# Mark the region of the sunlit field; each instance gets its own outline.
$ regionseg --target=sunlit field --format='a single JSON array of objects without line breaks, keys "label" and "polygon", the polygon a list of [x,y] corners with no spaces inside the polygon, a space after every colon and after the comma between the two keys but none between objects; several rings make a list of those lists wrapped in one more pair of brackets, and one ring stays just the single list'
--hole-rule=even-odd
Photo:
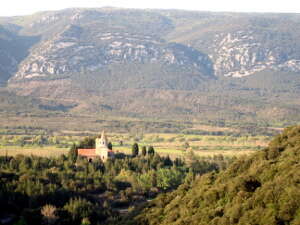
[{"label": "sunlit field", "polygon": [[[108,133],[108,139],[112,142],[114,151],[131,154],[131,147],[134,142],[138,143],[140,147],[145,146],[153,146],[156,152],[162,155],[169,155],[171,158],[182,157],[189,152],[192,151],[199,156],[212,156],[221,154],[228,157],[250,154],[266,147],[270,137],[261,136],[247,137],[216,136],[210,135],[194,135],[172,134],[165,134],[155,133],[142,135],[138,136],[129,134]],[[49,157],[57,157],[63,154],[67,154],[68,150],[72,143],[76,143],[85,137],[67,136],[60,136],[58,137],[48,137],[49,140],[47,145],[35,145],[33,144],[17,145],[10,142],[3,143],[0,147],[0,155],[14,156],[19,154],[28,155],[33,155]],[[11,140],[20,138],[20,136],[16,136],[9,139]],[[57,141],[57,144],[52,144]],[[2,141],[6,139],[3,137]]]},{"label": "sunlit field", "polygon": [[7,146],[3,147],[3,145],[0,149],[0,156],[6,156],[4,155],[11,156],[15,156],[20,154],[25,155],[32,155],[44,157],[58,157],[63,154],[67,154],[68,153],[68,149],[66,148],[58,148],[54,146],[40,147],[29,147],[11,146]]}]

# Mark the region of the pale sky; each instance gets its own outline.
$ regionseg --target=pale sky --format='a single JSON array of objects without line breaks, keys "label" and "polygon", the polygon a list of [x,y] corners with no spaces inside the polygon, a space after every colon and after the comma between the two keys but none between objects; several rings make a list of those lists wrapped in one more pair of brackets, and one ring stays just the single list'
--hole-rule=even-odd
[{"label": "pale sky", "polygon": [[10,16],[31,14],[40,11],[56,10],[75,7],[99,7],[108,6],[130,8],[150,8],[173,9],[180,9],[204,11],[220,11],[243,12],[293,12],[300,13],[300,0],[148,0],[75,0],[49,0],[51,1],[43,0],[2,0],[0,10],[0,16]]}]

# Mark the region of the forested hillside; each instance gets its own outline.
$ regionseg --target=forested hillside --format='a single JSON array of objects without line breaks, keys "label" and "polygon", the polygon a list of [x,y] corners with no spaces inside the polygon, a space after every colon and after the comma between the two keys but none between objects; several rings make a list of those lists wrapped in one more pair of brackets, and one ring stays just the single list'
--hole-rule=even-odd
[{"label": "forested hillside", "polygon": [[200,225],[216,224],[220,225],[238,224],[249,225],[262,224],[266,225],[291,224],[300,224],[300,197],[299,184],[300,174],[299,170],[300,154],[300,126],[288,128],[281,134],[274,138],[266,149],[249,157],[241,158],[235,162],[227,169],[219,173],[209,173],[198,178],[190,185],[187,183],[182,185],[174,192],[162,195],[150,203],[141,211],[134,212],[127,220],[127,222],[123,221],[122,224],[157,225],[191,224]]},{"label": "forested hillside", "polygon": [[115,158],[103,162],[100,158],[96,158],[91,162],[86,158],[78,156],[76,148],[95,148],[95,138],[86,138],[77,145],[73,145],[68,154],[56,158],[19,155],[14,157],[0,156],[0,222],[5,221],[9,224],[39,225],[44,223],[61,225],[78,224],[104,224],[119,218],[122,212],[130,210],[161,193],[173,190],[179,185],[183,183],[185,179],[189,179],[196,175],[224,169],[233,159],[220,156],[208,159],[194,157],[188,161],[178,158],[171,160],[169,156],[163,157],[156,153],[152,146],[139,148],[137,142],[134,146],[131,155],[126,155],[116,151]]}]

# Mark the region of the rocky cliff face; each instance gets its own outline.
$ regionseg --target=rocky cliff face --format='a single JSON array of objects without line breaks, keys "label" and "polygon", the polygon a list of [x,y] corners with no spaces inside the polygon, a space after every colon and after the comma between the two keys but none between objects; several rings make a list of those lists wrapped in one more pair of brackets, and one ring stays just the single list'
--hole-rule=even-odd
[{"label": "rocky cliff face", "polygon": [[111,32],[100,33],[93,37],[89,36],[90,30],[80,26],[70,25],[65,30],[54,37],[54,38],[44,42],[33,50],[28,58],[22,62],[17,73],[12,79],[15,80],[66,74],[92,72],[101,71],[104,66],[116,63],[128,63],[153,64],[158,63],[172,65],[177,65],[187,67],[192,67],[204,75],[208,76],[213,75],[212,64],[208,56],[192,48],[180,44],[172,43],[167,43],[160,39],[150,36],[139,34],[123,33],[119,32],[115,33]]},{"label": "rocky cliff face", "polygon": [[[0,34],[1,54],[0,71],[2,76],[11,77],[10,82],[40,78],[78,74],[101,72],[108,66],[119,64],[137,64],[146,66],[157,64],[173,67],[171,74],[180,68],[180,73],[186,75],[191,74],[212,78],[216,76],[235,77],[243,77],[267,70],[300,73],[300,50],[299,31],[300,25],[298,15],[271,15],[267,16],[235,14],[192,13],[172,11],[126,10],[106,8],[104,9],[71,9],[55,12],[40,13],[28,18],[24,17],[21,23],[17,20],[7,18],[0,20],[3,25],[12,24],[19,27],[12,34],[4,29]],[[15,57],[15,49],[9,43],[20,43],[13,37],[22,35],[28,38],[39,37],[39,40],[27,46],[21,57]],[[175,43],[170,36],[178,37]]]},{"label": "rocky cliff face", "polygon": [[[267,33],[263,31],[245,30],[240,30],[240,31],[224,34],[217,34],[214,45],[215,52],[214,63],[216,74],[225,76],[240,77],[247,76],[266,69],[300,72],[300,54],[297,52],[300,44],[287,46],[282,46],[289,41],[291,45],[294,40],[288,33],[271,32]],[[281,40],[281,46],[273,42]]]}]

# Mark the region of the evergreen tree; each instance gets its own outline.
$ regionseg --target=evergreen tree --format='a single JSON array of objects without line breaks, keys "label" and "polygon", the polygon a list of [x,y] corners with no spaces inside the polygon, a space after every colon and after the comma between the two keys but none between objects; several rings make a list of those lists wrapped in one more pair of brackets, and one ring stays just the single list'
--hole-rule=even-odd
[{"label": "evergreen tree", "polygon": [[168,154],[164,159],[164,166],[172,166],[173,164],[172,160],[170,158]]},{"label": "evergreen tree", "polygon": [[132,147],[132,156],[134,156],[134,157],[138,155],[139,151],[139,147],[137,143],[134,143]]},{"label": "evergreen tree", "polygon": [[93,213],[94,208],[95,208],[93,204],[87,200],[79,197],[80,198],[71,198],[68,203],[64,206],[64,209],[69,212],[69,213],[72,217],[73,220],[87,218]]},{"label": "evergreen tree", "polygon": [[108,149],[112,150],[112,144],[113,143],[109,142],[107,148],[108,146]]},{"label": "evergreen tree", "polygon": [[77,148],[75,144],[73,144],[69,151],[68,156],[68,157],[71,161],[75,163],[77,159],[78,155],[78,153]]},{"label": "evergreen tree", "polygon": [[146,146],[143,146],[142,149],[142,155],[145,156],[146,156],[147,153]]},{"label": "evergreen tree", "polygon": [[95,137],[86,137],[85,139],[84,137],[84,141],[83,139],[78,146],[78,148],[84,148],[82,149],[87,148],[95,148]]},{"label": "evergreen tree", "polygon": [[154,146],[149,146],[148,149],[148,155],[154,155],[155,151],[153,147]]}]

